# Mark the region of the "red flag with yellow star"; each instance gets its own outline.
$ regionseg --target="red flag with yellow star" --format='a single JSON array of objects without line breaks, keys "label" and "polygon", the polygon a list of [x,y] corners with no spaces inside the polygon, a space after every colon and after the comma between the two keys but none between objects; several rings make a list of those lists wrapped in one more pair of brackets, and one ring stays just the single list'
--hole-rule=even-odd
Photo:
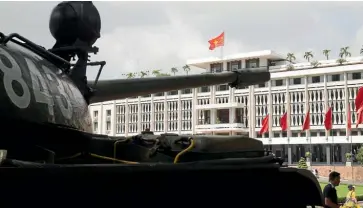
[{"label": "red flag with yellow star", "polygon": [[224,46],[224,33],[223,31],[220,35],[208,41],[210,45],[209,48],[209,50],[213,50],[218,47]]}]

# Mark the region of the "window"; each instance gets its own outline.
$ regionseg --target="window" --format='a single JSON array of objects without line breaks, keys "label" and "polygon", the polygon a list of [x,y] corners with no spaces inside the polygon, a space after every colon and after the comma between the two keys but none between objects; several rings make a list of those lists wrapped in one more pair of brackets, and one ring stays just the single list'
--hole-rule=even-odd
[{"label": "window", "polygon": [[96,133],[98,130],[98,122],[94,122],[93,129]]},{"label": "window", "polygon": [[164,96],[164,94],[165,93],[162,92],[154,94],[155,97],[162,96]]},{"label": "window", "polygon": [[98,117],[98,111],[97,111],[92,112],[94,113],[94,118]]},{"label": "window", "polygon": [[191,94],[192,93],[192,89],[190,88],[186,89],[184,89],[182,90],[182,94]]},{"label": "window", "polygon": [[227,65],[227,71],[231,71],[241,69],[241,61],[230,61],[232,62],[228,62]]},{"label": "window", "polygon": [[275,80],[275,85],[278,86],[282,86],[283,84],[283,80]]},{"label": "window", "polygon": [[340,81],[340,75],[338,74],[334,74],[336,75],[332,75],[332,81]]},{"label": "window", "polygon": [[106,129],[108,132],[111,128],[111,121],[109,120],[111,120],[110,116],[111,118],[111,110],[106,110]]},{"label": "window", "polygon": [[249,89],[249,87],[247,86],[237,86],[236,89]]},{"label": "window", "polygon": [[216,124],[225,123],[229,123],[229,109],[218,109],[216,113],[216,122],[215,122]]},{"label": "window", "polygon": [[203,93],[204,92],[210,92],[210,87],[208,86],[204,86],[200,88],[199,87],[199,92]]},{"label": "window", "polygon": [[260,88],[262,88],[266,87],[266,83],[261,83],[263,84],[258,84],[259,89]]},{"label": "window", "polygon": [[237,108],[235,112],[235,116],[236,120],[232,122],[235,123],[243,123],[243,119],[244,115],[243,109]]},{"label": "window", "polygon": [[223,70],[223,64],[221,63],[217,63],[215,64],[210,64],[210,71],[211,73],[218,72],[222,72]]},{"label": "window", "polygon": [[293,84],[296,85],[302,84],[301,79],[302,78],[294,78],[293,80]]},{"label": "window", "polygon": [[276,66],[276,62],[277,61],[268,59],[267,62],[268,62],[268,66]]},{"label": "window", "polygon": [[178,90],[173,90],[175,91],[171,91],[167,92],[167,95],[178,95]]},{"label": "window", "polygon": [[354,80],[361,79],[361,73],[359,72],[357,73],[353,73],[352,76],[353,81]]},{"label": "window", "polygon": [[279,138],[281,136],[279,135],[281,134],[277,133],[272,134],[274,135],[274,138]]},{"label": "window", "polygon": [[259,66],[259,59],[258,58],[254,59],[246,60],[246,68],[258,68]]},{"label": "window", "polygon": [[312,77],[312,83],[319,83],[320,81],[320,76],[316,76]]},{"label": "window", "polygon": [[211,111],[209,110],[205,110],[204,113],[204,124],[210,124],[211,122]]},{"label": "window", "polygon": [[106,123],[106,129],[107,131],[111,130],[111,123],[112,122],[108,121]]},{"label": "window", "polygon": [[221,85],[217,86],[217,91],[225,91],[229,90],[229,85]]}]

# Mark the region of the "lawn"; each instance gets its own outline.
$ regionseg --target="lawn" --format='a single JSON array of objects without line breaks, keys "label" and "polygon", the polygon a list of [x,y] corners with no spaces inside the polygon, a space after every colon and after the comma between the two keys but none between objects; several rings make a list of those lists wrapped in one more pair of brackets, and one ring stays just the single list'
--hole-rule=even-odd
[{"label": "lawn", "polygon": [[[348,190],[347,186],[349,185],[346,184],[340,184],[337,188],[336,186],[338,197],[345,197],[347,194]],[[356,195],[359,196],[363,195],[363,186],[357,186],[356,184]],[[320,183],[320,185],[322,189],[323,190],[326,184],[327,183]]]}]

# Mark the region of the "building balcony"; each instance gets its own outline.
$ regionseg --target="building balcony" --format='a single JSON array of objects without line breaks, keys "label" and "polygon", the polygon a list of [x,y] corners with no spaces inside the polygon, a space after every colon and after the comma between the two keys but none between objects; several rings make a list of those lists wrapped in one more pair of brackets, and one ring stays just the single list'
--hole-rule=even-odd
[{"label": "building balcony", "polygon": [[242,123],[225,123],[223,124],[212,124],[196,125],[196,129],[197,133],[201,133],[216,132],[231,132],[229,131],[236,132],[248,132],[249,129]]},{"label": "building balcony", "polygon": [[212,104],[196,105],[196,109],[200,110],[217,109],[222,109],[237,108],[241,108],[245,107],[245,104],[241,103],[233,102],[231,103],[226,103]]}]

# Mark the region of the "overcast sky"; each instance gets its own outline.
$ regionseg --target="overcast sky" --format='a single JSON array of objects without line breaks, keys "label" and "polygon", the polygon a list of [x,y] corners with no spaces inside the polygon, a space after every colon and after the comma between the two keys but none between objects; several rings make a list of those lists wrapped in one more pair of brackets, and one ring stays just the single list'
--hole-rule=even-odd
[{"label": "overcast sky", "polygon": [[[145,70],[161,69],[166,72],[170,72],[171,67],[178,67],[182,71],[181,67],[186,64],[186,59],[202,58],[220,55],[220,50],[208,51],[208,40],[225,31],[225,40],[224,55],[236,53],[271,49],[282,54],[293,52],[301,61],[303,52],[312,50],[316,58],[322,59],[322,49],[330,49],[332,58],[336,57],[340,48],[344,46],[350,46],[352,55],[359,56],[359,50],[363,44],[363,2],[95,2],[102,19],[101,38],[94,44],[100,48],[100,53],[92,60],[106,60],[107,64],[101,77],[102,79],[121,78],[123,73]],[[0,2],[0,31],[6,34],[16,32],[49,49],[55,42],[48,29],[49,18],[52,8],[59,2]],[[97,70],[90,69],[88,75],[90,79],[94,78]]]}]

